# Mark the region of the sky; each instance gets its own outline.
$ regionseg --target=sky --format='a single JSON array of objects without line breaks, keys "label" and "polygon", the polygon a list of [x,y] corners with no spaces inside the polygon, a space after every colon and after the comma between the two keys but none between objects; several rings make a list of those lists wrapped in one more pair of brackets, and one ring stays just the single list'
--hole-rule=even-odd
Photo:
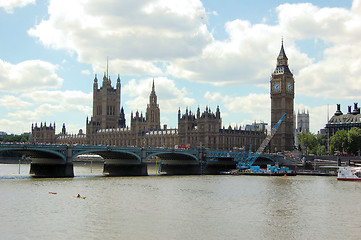
[{"label": "sky", "polygon": [[17,134],[30,131],[33,123],[55,123],[57,134],[65,122],[68,133],[78,133],[79,129],[85,130],[86,118],[92,116],[92,89],[95,73],[100,80],[107,70],[107,58],[109,75],[114,86],[119,73],[122,86],[121,104],[124,108],[128,126],[131,112],[145,112],[153,79],[161,113],[161,125],[165,124],[170,128],[177,128],[178,108],[183,113],[188,109],[195,113],[198,107],[203,111],[208,107],[213,112],[220,107],[223,126],[243,127],[254,122],[270,123],[270,77],[275,68],[282,41],[295,82],[295,113],[308,111],[310,115],[310,131],[316,134],[336,111],[336,104],[341,104],[341,110],[347,114],[347,106],[361,103],[361,0],[276,1],[262,0],[251,1],[235,0],[56,0],[0,0],[0,27],[1,31],[0,58],[0,131]]}]

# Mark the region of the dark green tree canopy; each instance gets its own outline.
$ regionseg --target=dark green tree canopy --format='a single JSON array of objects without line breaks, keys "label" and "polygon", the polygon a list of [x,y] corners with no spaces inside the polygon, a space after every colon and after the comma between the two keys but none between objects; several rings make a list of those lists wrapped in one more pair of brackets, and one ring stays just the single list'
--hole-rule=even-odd
[{"label": "dark green tree canopy", "polygon": [[358,155],[361,149],[361,129],[354,127],[355,128],[351,128],[348,132],[345,130],[340,130],[335,133],[330,139],[330,147],[331,153],[338,151],[342,153],[347,152],[345,153],[356,155]]}]

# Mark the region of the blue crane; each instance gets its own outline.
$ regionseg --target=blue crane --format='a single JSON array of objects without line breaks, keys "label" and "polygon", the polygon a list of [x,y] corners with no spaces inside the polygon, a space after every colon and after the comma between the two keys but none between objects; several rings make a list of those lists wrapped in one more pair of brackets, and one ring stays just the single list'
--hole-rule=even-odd
[{"label": "blue crane", "polygon": [[248,155],[245,159],[241,159],[238,163],[238,169],[248,169],[254,163],[261,153],[263,153],[264,150],[267,146],[275,134],[278,130],[286,115],[286,113],[283,114],[283,115],[276,124],[272,127],[271,132],[271,134],[267,136],[261,144],[260,146],[255,153],[252,154],[252,144],[251,142],[250,147]]}]

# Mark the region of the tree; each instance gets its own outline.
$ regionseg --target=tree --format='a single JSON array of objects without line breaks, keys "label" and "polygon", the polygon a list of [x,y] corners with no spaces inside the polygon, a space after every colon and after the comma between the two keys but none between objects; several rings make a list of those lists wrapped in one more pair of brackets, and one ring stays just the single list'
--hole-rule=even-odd
[{"label": "tree", "polygon": [[305,154],[315,154],[317,150],[318,145],[319,145],[316,137],[315,134],[311,133],[306,133],[302,132],[302,133],[297,134],[298,140],[301,147],[301,149],[305,149]]},{"label": "tree", "polygon": [[20,135],[7,135],[0,137],[0,142],[28,142],[30,138],[30,133],[24,133]]},{"label": "tree", "polygon": [[354,127],[348,131],[348,139],[347,153],[351,154],[358,155],[359,152],[361,148],[361,129]]},{"label": "tree", "polygon": [[344,152],[347,151],[348,147],[348,134],[346,130],[339,130],[331,137],[330,138],[330,147],[331,153],[334,153],[336,151]]},{"label": "tree", "polygon": [[326,155],[327,153],[327,135],[325,134],[318,134],[316,137],[318,144],[316,152],[317,155]]}]

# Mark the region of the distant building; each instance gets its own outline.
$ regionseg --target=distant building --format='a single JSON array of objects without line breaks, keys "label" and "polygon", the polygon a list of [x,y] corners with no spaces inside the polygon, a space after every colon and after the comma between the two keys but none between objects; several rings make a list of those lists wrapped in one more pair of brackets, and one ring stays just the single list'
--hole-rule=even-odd
[{"label": "distant building", "polygon": [[342,113],[340,104],[337,104],[337,107],[336,111],[326,125],[326,132],[329,140],[331,136],[332,136],[339,130],[344,130],[349,131],[351,128],[356,127],[361,128],[361,119],[360,108],[358,107],[358,103],[354,103],[354,109],[352,110],[351,106],[348,106],[348,112],[345,114]]},{"label": "distant building", "polygon": [[34,126],[34,124],[32,124],[32,142],[39,143],[48,143],[52,144],[56,142],[55,131],[55,122],[52,126],[51,122],[50,125],[47,126],[46,122],[43,124],[42,122],[39,127],[36,122]]},{"label": "distant building", "polygon": [[304,110],[300,113],[298,110],[297,119],[297,133],[299,133],[303,132],[308,133],[309,131],[309,113],[308,109],[307,111]]},{"label": "distant building", "polygon": [[297,116],[297,125],[295,137],[295,145],[298,146],[298,139],[297,134],[302,133],[309,133],[309,111],[303,110],[302,112],[298,111]]},{"label": "distant building", "polygon": [[0,131],[0,136],[7,136],[7,133],[6,132]]},{"label": "distant building", "polygon": [[266,126],[269,124],[261,122],[260,123],[254,122],[254,123],[250,125],[251,124],[247,124],[245,127],[245,130],[248,131],[264,131],[266,130]]}]

